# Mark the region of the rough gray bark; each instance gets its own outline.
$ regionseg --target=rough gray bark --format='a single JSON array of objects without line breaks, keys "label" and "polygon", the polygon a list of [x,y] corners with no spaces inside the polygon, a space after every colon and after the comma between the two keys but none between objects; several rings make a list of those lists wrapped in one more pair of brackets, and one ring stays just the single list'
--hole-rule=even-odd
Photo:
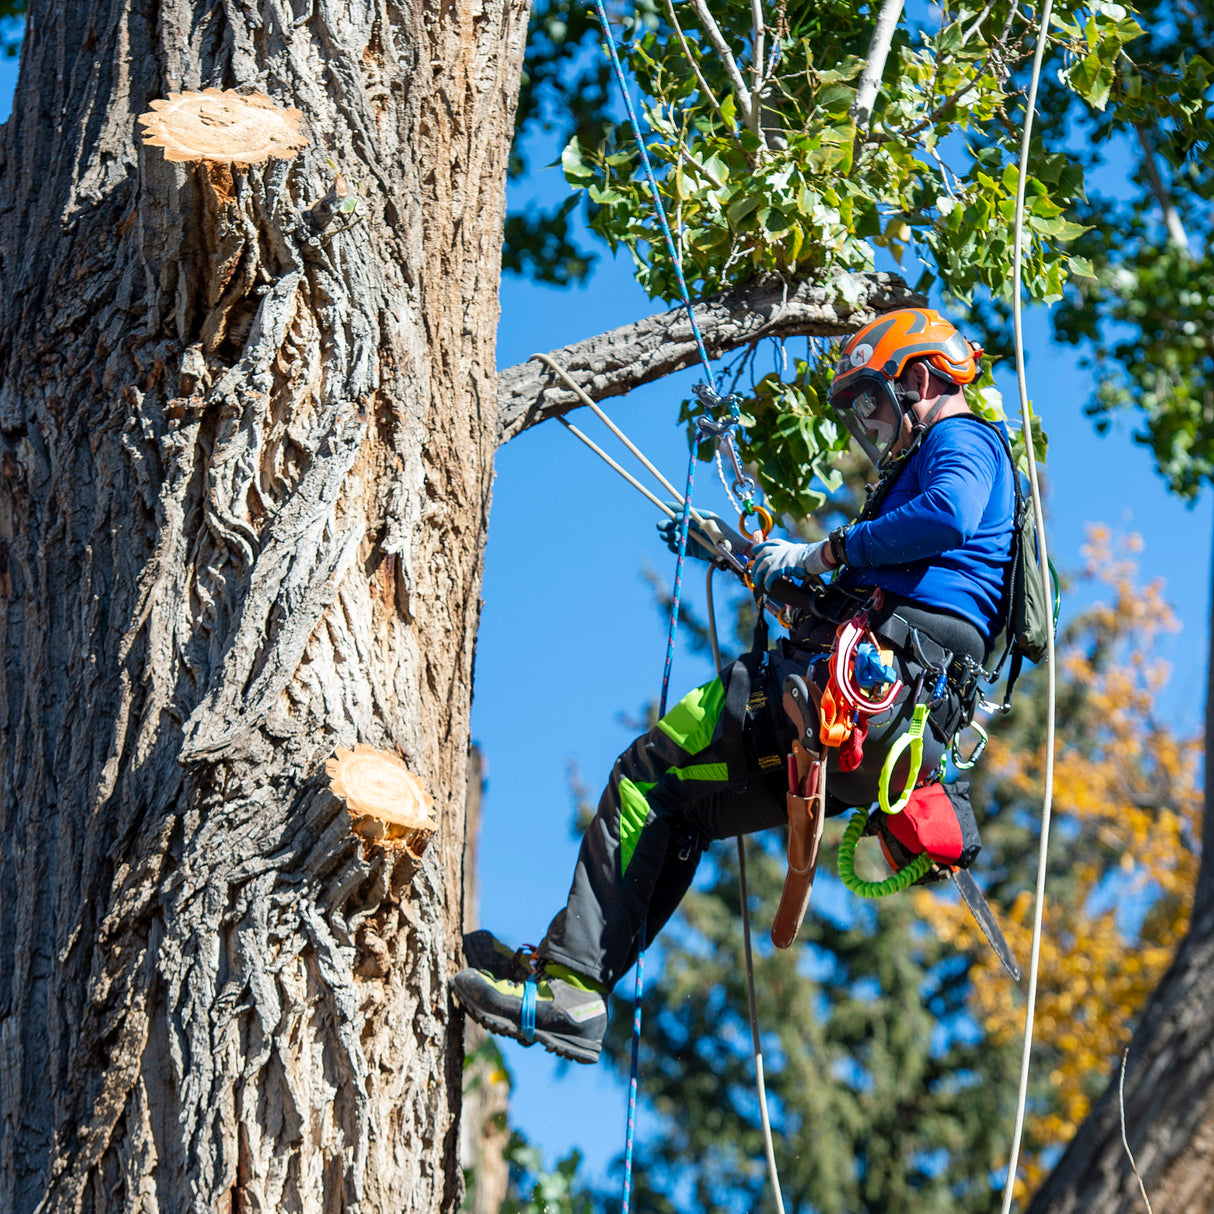
[{"label": "rough gray bark", "polygon": [[[726,290],[695,303],[695,316],[710,358],[769,337],[821,336],[832,337],[850,333],[888,309],[927,303],[894,274],[851,275],[855,301],[850,303],[833,284],[758,284]],[[687,310],[681,306],[548,353],[595,402],[622,394],[699,362]],[[498,400],[502,442],[548,418],[565,415],[581,403],[543,364],[533,360],[504,369],[498,376]]]},{"label": "rough gray bark", "polygon": [[[0,1166],[3,1211],[448,1212],[460,1204],[457,1140],[462,1025],[449,1007],[447,976],[458,946],[471,669],[497,418],[493,368],[504,173],[526,18],[526,0],[468,0],[401,6],[389,0],[182,0],[31,3],[14,114],[0,138]],[[172,89],[251,86],[304,111],[311,144],[297,159],[243,170],[166,165],[159,149],[139,150],[136,117]],[[437,800],[441,829],[422,862],[362,853],[343,810],[324,790],[324,759],[357,740],[400,752]],[[333,206],[336,172],[365,189],[362,221],[343,231]]]},{"label": "rough gray bark", "polygon": [[[1174,962],[1150,1000],[1131,1042],[1125,1085],[1125,1118],[1127,1138],[1154,1210],[1182,1212],[1209,1210],[1214,1189],[1214,1019],[1211,1015],[1211,975],[1214,971],[1214,908],[1207,906],[1203,915],[1195,918]],[[1029,1206],[1029,1214],[1136,1214],[1144,1209],[1141,1193],[1122,1144],[1116,1068],[1108,1087]]]}]

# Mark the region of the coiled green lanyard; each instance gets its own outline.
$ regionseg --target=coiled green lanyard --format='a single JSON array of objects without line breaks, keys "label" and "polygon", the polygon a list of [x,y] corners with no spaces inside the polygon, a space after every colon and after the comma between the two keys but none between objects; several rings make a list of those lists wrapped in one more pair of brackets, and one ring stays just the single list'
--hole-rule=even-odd
[{"label": "coiled green lanyard", "polygon": [[[888,814],[898,813],[906,806],[917,784],[922,764],[924,734],[930,710],[926,702],[915,705],[909,730],[895,741],[883,764],[879,780],[878,799],[881,809]],[[839,843],[837,862],[839,876],[846,888],[861,897],[876,898],[903,891],[924,876],[934,863],[926,851],[918,855],[905,867],[879,882],[865,881],[857,876],[855,870],[855,851],[867,823],[867,814],[862,811],[851,818]],[[892,806],[889,799],[889,785],[895,767],[902,753],[910,748],[910,767],[902,793]]]}]

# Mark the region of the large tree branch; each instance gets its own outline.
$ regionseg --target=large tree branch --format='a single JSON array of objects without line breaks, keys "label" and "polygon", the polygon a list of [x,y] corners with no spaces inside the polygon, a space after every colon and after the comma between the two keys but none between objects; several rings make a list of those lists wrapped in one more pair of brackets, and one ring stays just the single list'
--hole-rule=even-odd
[{"label": "large tree branch", "polygon": [[858,129],[867,126],[878,94],[886,63],[903,6],[903,0],[883,0],[873,34],[864,70],[861,77],[852,111]]},{"label": "large tree branch", "polygon": [[[885,310],[924,303],[898,275],[871,273],[852,277],[861,290],[854,303],[841,297],[835,285],[803,283],[789,289],[778,283],[744,286],[724,291],[696,303],[694,313],[708,352],[712,358],[767,337],[840,336],[851,332]],[[681,306],[548,353],[596,401],[625,394],[639,386],[695,364],[698,357],[686,309]],[[553,373],[536,360],[505,368],[497,377],[502,443],[546,419],[568,413],[581,404],[572,391],[557,385]]]},{"label": "large tree branch", "polygon": [[1135,129],[1143,156],[1143,166],[1149,185],[1163,216],[1169,240],[1187,256],[1191,251],[1188,237],[1178,210],[1159,170],[1153,141],[1145,124],[1137,123]]}]

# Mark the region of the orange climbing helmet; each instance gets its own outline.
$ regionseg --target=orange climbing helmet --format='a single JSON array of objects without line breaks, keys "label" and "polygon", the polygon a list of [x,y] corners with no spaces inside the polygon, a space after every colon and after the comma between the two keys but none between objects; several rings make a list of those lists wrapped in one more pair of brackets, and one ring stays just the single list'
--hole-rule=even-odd
[{"label": "orange climbing helmet", "polygon": [[[830,402],[874,462],[880,462],[901,430],[905,404],[914,403],[898,380],[909,363],[923,359],[932,372],[960,387],[974,381],[979,373],[979,360],[984,354],[982,347],[965,339],[955,327],[932,308],[905,308],[886,313],[844,341],[830,390]],[[891,406],[896,422],[894,435],[879,448],[864,425],[884,401]]]}]

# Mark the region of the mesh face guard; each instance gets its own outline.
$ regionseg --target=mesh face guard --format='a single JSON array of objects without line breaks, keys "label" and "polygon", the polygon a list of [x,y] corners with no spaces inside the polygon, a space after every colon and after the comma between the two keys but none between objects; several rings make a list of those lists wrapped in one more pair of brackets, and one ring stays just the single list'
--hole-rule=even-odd
[{"label": "mesh face guard", "polygon": [[[899,386],[879,373],[865,371],[852,376],[843,391],[830,393],[830,405],[874,465],[879,465],[887,455],[901,433],[904,413],[900,398]],[[873,428],[866,426],[878,411],[882,403],[889,404],[893,414],[893,435],[885,444],[878,446]]]}]

